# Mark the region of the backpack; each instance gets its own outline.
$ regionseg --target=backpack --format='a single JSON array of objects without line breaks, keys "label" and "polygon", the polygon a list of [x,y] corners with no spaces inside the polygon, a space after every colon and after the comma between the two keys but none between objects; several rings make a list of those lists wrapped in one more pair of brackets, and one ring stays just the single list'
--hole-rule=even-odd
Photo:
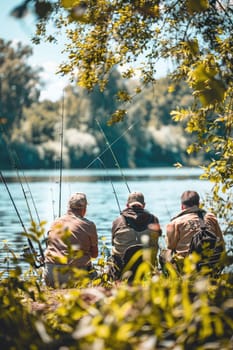
[{"label": "backpack", "polygon": [[220,262],[221,254],[223,250],[221,246],[217,244],[217,237],[214,233],[207,229],[203,219],[199,217],[200,221],[200,230],[192,237],[189,249],[189,254],[191,254],[195,252],[200,255],[200,260],[197,265],[197,269],[200,270],[202,266],[213,267]]},{"label": "backpack", "polygon": [[143,245],[141,244],[137,244],[131,246],[126,249],[123,259],[123,261],[122,278],[125,274],[127,277],[127,271],[128,273],[128,282],[132,282],[134,280],[137,270],[142,263],[143,261]]}]

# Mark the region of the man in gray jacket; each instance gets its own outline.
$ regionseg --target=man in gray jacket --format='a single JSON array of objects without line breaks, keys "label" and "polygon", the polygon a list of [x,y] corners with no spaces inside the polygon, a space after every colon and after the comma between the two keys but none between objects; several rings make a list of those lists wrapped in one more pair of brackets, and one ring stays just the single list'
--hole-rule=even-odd
[{"label": "man in gray jacket", "polygon": [[129,194],[125,209],[121,213],[121,215],[114,220],[112,224],[112,258],[115,264],[119,266],[119,270],[125,262],[124,259],[127,259],[127,253],[131,247],[140,246],[145,246],[151,249],[151,261],[153,265],[157,264],[158,243],[158,239],[161,234],[161,230],[158,218],[146,210],[145,207],[144,195],[140,192],[134,192]]}]

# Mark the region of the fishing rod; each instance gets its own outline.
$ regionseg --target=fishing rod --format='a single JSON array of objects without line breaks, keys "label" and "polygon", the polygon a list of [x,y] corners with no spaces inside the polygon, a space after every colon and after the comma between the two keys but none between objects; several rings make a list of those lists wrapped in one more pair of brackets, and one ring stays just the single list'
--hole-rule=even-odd
[{"label": "fishing rod", "polygon": [[51,190],[52,204],[53,218],[54,221],[56,217],[55,212],[55,206],[54,208],[55,201],[53,195],[53,191],[51,187],[50,191]]},{"label": "fishing rod", "polygon": [[[17,155],[16,156],[17,158],[20,166],[21,171],[23,175],[23,178],[27,187],[27,189],[29,193],[33,206],[33,207],[35,211],[38,222],[39,223],[41,222],[38,211],[36,205],[35,201],[33,196],[28,182],[24,172],[22,169],[22,165],[20,165],[21,162],[20,161]],[[18,177],[20,181],[20,174]],[[16,168],[17,173],[18,173],[18,169]],[[33,217],[30,214],[31,218]]]},{"label": "fishing rod", "polygon": [[105,133],[104,132],[98,120],[96,119],[97,124],[100,130],[103,135],[106,142],[106,144],[112,155],[116,165],[118,168],[121,174],[122,178],[123,178],[129,193],[131,192],[125,177],[125,175],[124,175],[119,163],[116,157],[108,140]]},{"label": "fishing rod", "polygon": [[[117,204],[119,212],[120,216],[121,214],[121,210],[119,202],[115,188],[113,184],[111,176],[109,176],[107,168],[106,168],[104,163],[101,159],[100,157],[97,157],[96,161],[97,160],[98,160],[103,168],[104,168],[110,180],[110,181],[113,191]],[[111,255],[110,250],[105,243],[104,245],[103,243],[102,248],[102,254],[105,256],[110,257]]]},{"label": "fishing rod", "polygon": [[[43,261],[36,259],[35,253],[36,251],[30,238],[22,219],[18,210],[15,203],[8,186],[4,176],[3,175],[1,170],[0,172],[0,176],[5,186],[15,210],[18,218],[25,233],[27,238],[28,243],[30,248],[30,252],[31,254],[34,258],[34,264],[35,268],[38,268],[44,265],[44,255],[43,250],[41,246],[39,241],[37,242],[38,244],[42,260]],[[38,265],[37,263],[38,261]]]},{"label": "fishing rod", "polygon": [[[28,192],[29,192],[32,203],[37,217],[38,222],[39,224],[41,220],[40,220],[37,208],[31,190],[24,172],[22,169],[22,164],[15,150],[12,150],[10,145],[9,142],[5,136],[6,133],[5,132],[2,125],[0,125],[2,130],[3,136],[4,139],[6,144],[10,160],[13,169],[14,168],[16,171],[17,177],[21,185],[22,190],[25,195],[24,196],[25,198],[26,193],[24,189],[23,188],[22,181],[19,172],[19,168],[22,173],[24,181],[27,187]],[[31,218],[32,218],[31,210],[30,209],[27,202],[27,204],[29,213]],[[19,166],[17,166],[17,161],[18,163]]]},{"label": "fishing rod", "polygon": [[[12,150],[8,141],[5,136],[5,132],[1,124],[1,127],[6,144],[10,160],[11,163],[13,168],[15,169],[19,183],[20,183],[21,187],[28,210],[30,217],[32,223],[33,221],[32,212],[30,208],[28,200],[25,189],[24,188],[21,177],[19,173],[19,168],[21,168],[21,171],[23,175],[24,182],[26,183],[29,194],[37,217],[38,223],[39,225],[41,223],[39,216],[37,208],[31,190],[24,172],[22,169],[22,165],[18,156],[14,149]],[[39,240],[38,245],[41,255],[42,257],[43,255],[43,250]],[[46,239],[44,235],[43,236],[44,242],[46,242]],[[17,161],[19,165],[19,167],[17,167]]]},{"label": "fishing rod", "polygon": [[111,176],[109,176],[108,171],[103,162],[101,159],[102,158],[97,157],[99,158],[97,158],[100,163],[104,169],[105,169],[107,173],[109,178],[110,178],[110,181],[113,191],[117,204],[120,214],[121,214],[121,210],[119,202],[115,188],[113,184]]},{"label": "fishing rod", "polygon": [[[32,213],[31,211],[25,191],[21,180],[19,176],[19,181],[21,186],[25,201],[26,201],[26,203],[30,217],[32,223],[33,221]],[[37,242],[40,253],[41,256],[44,261],[44,253],[41,245],[39,239],[38,242]],[[30,248],[32,249],[31,245],[30,243]],[[44,240],[45,242],[45,238],[44,236]],[[18,174],[18,169],[17,172]],[[25,233],[27,233],[26,231]]]},{"label": "fishing rod", "polygon": [[63,146],[64,128],[64,93],[64,88],[63,91],[62,105],[61,118],[61,134],[60,151],[60,171],[59,188],[59,216],[61,216],[61,205],[62,187],[62,179],[63,161]]}]

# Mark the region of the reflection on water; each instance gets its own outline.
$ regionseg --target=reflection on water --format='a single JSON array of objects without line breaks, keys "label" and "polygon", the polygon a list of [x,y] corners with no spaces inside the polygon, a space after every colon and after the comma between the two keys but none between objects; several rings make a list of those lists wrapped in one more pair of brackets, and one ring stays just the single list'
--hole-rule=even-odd
[{"label": "reflection on water", "polygon": [[[124,209],[128,194],[128,186],[131,192],[140,191],[144,193],[147,209],[157,216],[164,231],[165,226],[169,221],[180,209],[180,196],[183,191],[190,189],[198,191],[202,199],[211,191],[211,184],[206,181],[202,181],[198,178],[202,170],[194,168],[157,168],[153,169],[131,169],[123,170],[124,180],[117,169],[105,171],[101,170],[63,170],[62,177],[62,184],[58,183],[60,178],[58,171],[25,171],[20,178],[21,184],[13,172],[2,172],[5,178],[12,197],[24,226],[29,230],[31,223],[31,216],[35,222],[46,221],[46,230],[54,218],[58,216],[60,204],[59,202],[61,189],[61,213],[65,212],[68,199],[73,192],[85,192],[89,203],[86,216],[96,223],[99,236],[99,242],[101,247],[104,238],[104,243],[111,249],[111,223],[120,213],[114,193],[115,191],[121,210]],[[6,265],[3,260],[6,255],[6,245],[19,255],[28,239],[21,233],[24,231],[4,184],[0,182],[0,258],[1,268]],[[160,246],[164,246],[163,236],[160,240]]]}]

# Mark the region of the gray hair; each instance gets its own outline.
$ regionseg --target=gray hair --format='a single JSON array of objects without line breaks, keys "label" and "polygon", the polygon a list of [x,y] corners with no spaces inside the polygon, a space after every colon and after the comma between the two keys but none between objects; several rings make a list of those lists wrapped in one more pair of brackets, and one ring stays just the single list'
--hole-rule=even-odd
[{"label": "gray hair", "polygon": [[78,209],[85,208],[87,205],[87,199],[85,194],[83,193],[74,193],[70,198],[68,202],[68,209],[74,210],[72,209]]}]

